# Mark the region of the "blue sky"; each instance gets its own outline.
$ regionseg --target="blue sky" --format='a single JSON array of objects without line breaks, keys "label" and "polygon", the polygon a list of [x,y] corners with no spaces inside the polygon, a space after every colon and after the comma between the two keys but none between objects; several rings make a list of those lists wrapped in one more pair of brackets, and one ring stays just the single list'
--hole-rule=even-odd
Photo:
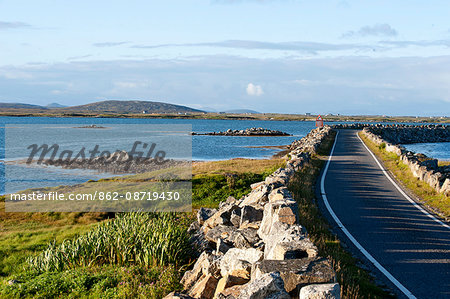
[{"label": "blue sky", "polygon": [[315,1],[277,0],[110,1],[86,1],[0,0],[0,102],[21,102],[45,105],[52,102],[73,105],[108,99],[133,99],[161,101],[220,111],[237,108],[246,108],[264,112],[411,115],[450,115],[450,1],[345,1],[319,0]]}]

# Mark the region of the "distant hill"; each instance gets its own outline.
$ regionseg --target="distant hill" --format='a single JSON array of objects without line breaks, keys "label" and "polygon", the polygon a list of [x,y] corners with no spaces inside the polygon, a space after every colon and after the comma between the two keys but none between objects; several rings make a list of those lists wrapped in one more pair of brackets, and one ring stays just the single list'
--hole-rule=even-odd
[{"label": "distant hill", "polygon": [[37,109],[41,110],[46,109],[48,108],[42,106],[29,104],[19,103],[0,103],[0,109]]},{"label": "distant hill", "polygon": [[63,108],[67,107],[67,106],[59,104],[60,103],[51,103],[49,104],[45,107],[50,108]]},{"label": "distant hill", "polygon": [[232,110],[223,111],[226,113],[233,113],[242,114],[249,113],[253,114],[257,114],[261,113],[253,110],[247,109],[234,109]]},{"label": "distant hill", "polygon": [[98,112],[121,113],[184,113],[203,112],[203,111],[191,108],[184,106],[165,103],[160,102],[144,101],[128,101],[110,100],[105,101],[97,102],[84,105],[67,107],[61,110],[67,111],[66,110],[82,112]]}]

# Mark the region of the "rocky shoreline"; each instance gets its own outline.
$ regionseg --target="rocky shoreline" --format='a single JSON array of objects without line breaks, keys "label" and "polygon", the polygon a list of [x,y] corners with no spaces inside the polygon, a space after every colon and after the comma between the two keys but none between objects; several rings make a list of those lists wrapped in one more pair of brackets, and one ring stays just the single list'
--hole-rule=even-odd
[{"label": "rocky shoreline", "polygon": [[85,169],[114,174],[134,174],[148,172],[158,170],[169,170],[178,167],[189,167],[191,162],[187,161],[181,161],[170,159],[159,160],[152,158],[130,158],[130,157],[127,151],[117,151],[112,153],[107,157],[96,157],[92,159],[76,159],[72,160],[60,159],[44,159],[40,165],[61,167],[65,169]]},{"label": "rocky shoreline", "polygon": [[319,256],[317,248],[310,239],[298,216],[298,206],[287,186],[294,173],[303,168],[305,164],[310,161],[310,153],[314,152],[331,131],[330,126],[312,130],[307,136],[291,144],[286,167],[278,169],[263,181],[252,185],[252,191],[239,199],[230,197],[220,204],[218,209],[201,208],[197,214],[197,219],[190,227],[192,245],[197,249],[199,257],[193,268],[185,273],[181,281],[184,291],[171,293],[166,298],[282,298],[340,298],[340,287],[336,280],[336,276],[330,260]]},{"label": "rocky shoreline", "polygon": [[292,135],[285,132],[280,131],[261,128],[247,128],[249,129],[241,130],[233,130],[229,129],[226,131],[217,132],[203,133],[198,133],[192,132],[192,135],[200,135],[221,136],[292,136]]}]

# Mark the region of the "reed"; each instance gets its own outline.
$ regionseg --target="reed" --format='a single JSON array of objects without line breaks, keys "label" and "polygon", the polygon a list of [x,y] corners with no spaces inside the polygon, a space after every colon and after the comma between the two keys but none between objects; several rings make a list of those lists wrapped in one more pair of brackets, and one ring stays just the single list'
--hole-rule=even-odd
[{"label": "reed", "polygon": [[40,255],[29,257],[27,261],[31,268],[39,272],[60,271],[77,267],[86,267],[94,265],[117,265],[121,266],[132,265],[154,266],[159,265],[182,265],[188,259],[190,252],[189,235],[177,215],[172,213],[150,213],[135,212],[119,214],[115,219],[101,223],[92,230],[76,238],[64,241],[58,245],[54,242],[49,243],[47,248]]}]

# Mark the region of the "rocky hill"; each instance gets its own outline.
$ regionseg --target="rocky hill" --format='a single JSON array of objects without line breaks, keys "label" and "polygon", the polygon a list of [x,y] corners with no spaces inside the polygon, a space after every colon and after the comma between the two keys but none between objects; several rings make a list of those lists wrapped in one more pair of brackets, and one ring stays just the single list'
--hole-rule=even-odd
[{"label": "rocky hill", "polygon": [[13,109],[33,109],[44,110],[48,108],[42,106],[29,104],[19,103],[0,103],[0,109],[6,109],[4,110]]},{"label": "rocky hill", "polygon": [[184,106],[165,103],[160,102],[144,101],[130,101],[108,100],[109,101],[104,101],[92,103],[84,105],[62,108],[63,110],[67,110],[81,112],[98,112],[121,113],[188,113],[203,112],[203,111],[191,108]]}]

